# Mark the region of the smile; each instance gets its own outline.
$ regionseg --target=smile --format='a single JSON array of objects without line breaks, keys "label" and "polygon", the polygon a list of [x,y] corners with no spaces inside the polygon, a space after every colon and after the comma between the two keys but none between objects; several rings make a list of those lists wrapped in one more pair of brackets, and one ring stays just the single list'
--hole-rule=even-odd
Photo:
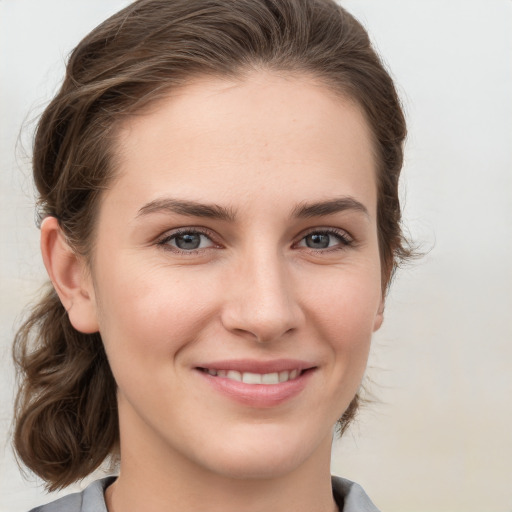
[{"label": "smile", "polygon": [[296,378],[301,375],[301,370],[297,369],[280,371],[281,372],[262,373],[242,372],[234,370],[218,370],[205,368],[201,370],[212,376],[229,379],[235,381],[247,384],[273,385],[287,382]]},{"label": "smile", "polygon": [[319,367],[312,361],[293,359],[280,359],[263,361],[251,359],[232,359],[230,360],[202,362],[195,367],[196,373],[201,376],[204,383],[216,392],[231,400],[252,408],[268,408],[277,406],[299,395],[312,379]]}]

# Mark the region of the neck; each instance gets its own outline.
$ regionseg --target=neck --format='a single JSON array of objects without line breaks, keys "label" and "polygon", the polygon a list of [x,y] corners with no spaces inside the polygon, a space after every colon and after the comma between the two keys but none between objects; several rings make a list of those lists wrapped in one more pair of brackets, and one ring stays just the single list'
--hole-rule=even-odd
[{"label": "neck", "polygon": [[186,479],[177,480],[161,478],[157,480],[133,479],[132,475],[123,474],[107,489],[106,500],[109,512],[128,512],[144,510],[148,512],[195,512],[205,510],[212,512],[262,512],[270,510],[282,512],[334,512],[338,510],[333,500],[329,474],[319,482],[294,478],[283,478],[264,481],[235,480],[220,477],[193,481]]},{"label": "neck", "polygon": [[145,436],[129,436],[129,442],[123,442],[123,434],[129,434],[121,429],[121,459],[120,476],[106,491],[106,501],[109,512],[133,512],[143,510],[147,512],[194,512],[206,510],[210,512],[264,512],[271,510],[278,512],[333,512],[337,510],[332,494],[330,470],[331,437],[327,436],[310,458],[290,471],[263,477],[238,478],[209,470],[161,444],[149,442]]}]

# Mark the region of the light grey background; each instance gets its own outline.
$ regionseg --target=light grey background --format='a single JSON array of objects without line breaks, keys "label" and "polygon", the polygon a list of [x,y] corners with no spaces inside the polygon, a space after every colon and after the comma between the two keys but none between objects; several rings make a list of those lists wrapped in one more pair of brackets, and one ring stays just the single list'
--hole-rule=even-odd
[{"label": "light grey background", "polygon": [[[406,223],[413,237],[432,250],[424,259],[399,274],[388,300],[384,328],[376,335],[368,375],[374,383],[370,387],[379,401],[362,412],[359,421],[333,449],[333,472],[361,482],[378,505],[387,512],[512,511],[512,216],[512,1],[506,0],[348,0],[342,3],[366,25],[395,77],[405,104],[410,128],[403,189]],[[34,477],[23,480],[11,453],[9,435],[14,383],[10,354],[11,339],[26,303],[33,298],[44,277],[38,249],[38,232],[33,223],[33,197],[28,156],[14,150],[21,124],[28,123],[21,140],[30,149],[31,121],[56,89],[68,52],[93,26],[128,2],[121,0],[0,0],[0,401],[0,512],[20,512],[50,499]]]}]

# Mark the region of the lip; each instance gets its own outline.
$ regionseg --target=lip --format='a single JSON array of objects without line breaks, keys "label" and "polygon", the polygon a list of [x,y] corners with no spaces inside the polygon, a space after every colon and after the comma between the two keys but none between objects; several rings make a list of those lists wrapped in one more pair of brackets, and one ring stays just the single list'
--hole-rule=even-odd
[{"label": "lip", "polygon": [[225,360],[205,363],[196,365],[196,368],[219,370],[233,370],[241,372],[263,373],[270,373],[296,369],[303,371],[304,370],[313,368],[317,365],[301,360],[293,359],[280,359],[276,360],[262,361],[247,359],[238,359],[236,360]]},{"label": "lip", "polygon": [[[256,408],[266,408],[278,406],[298,395],[306,386],[314,372],[316,366],[304,361],[292,359],[284,359],[269,361],[259,361],[258,360],[230,360],[210,362],[196,366],[195,370],[200,377],[217,392],[234,401],[244,405]],[[210,375],[203,369],[224,370],[231,370],[264,374],[296,369],[301,371],[300,375],[294,379],[276,384],[249,384],[226,378]]]}]

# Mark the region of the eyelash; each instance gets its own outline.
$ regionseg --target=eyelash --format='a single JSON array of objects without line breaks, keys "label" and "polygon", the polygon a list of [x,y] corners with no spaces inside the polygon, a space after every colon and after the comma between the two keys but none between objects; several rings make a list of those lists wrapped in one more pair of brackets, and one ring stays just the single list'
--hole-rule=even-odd
[{"label": "eyelash", "polygon": [[[155,243],[166,250],[185,255],[194,255],[200,253],[206,249],[212,248],[218,248],[221,246],[215,242],[213,234],[209,231],[201,228],[189,227],[191,228],[182,228],[164,236]],[[315,228],[303,234],[299,240],[292,245],[296,247],[310,235],[325,235],[337,238],[340,243],[330,247],[317,249],[305,246],[300,246],[309,252],[316,254],[343,250],[354,245],[354,239],[345,231],[332,228]],[[182,235],[201,235],[206,237],[212,244],[210,247],[185,250],[175,246],[172,246],[168,243]]]},{"label": "eyelash", "polygon": [[180,236],[187,235],[201,235],[207,238],[212,244],[212,246],[207,248],[215,247],[219,248],[219,244],[216,244],[213,239],[213,235],[210,231],[199,228],[192,227],[188,228],[182,228],[167,234],[157,241],[157,245],[162,247],[164,250],[168,250],[177,253],[187,255],[193,255],[205,250],[205,248],[202,248],[186,250],[173,246],[168,243]]},{"label": "eyelash", "polygon": [[293,245],[297,245],[306,239],[309,235],[325,235],[337,238],[340,243],[330,247],[319,249],[311,248],[306,246],[305,249],[310,252],[316,254],[322,254],[328,252],[338,251],[343,250],[354,245],[354,240],[346,231],[332,228],[315,228],[302,235],[299,241]]}]

